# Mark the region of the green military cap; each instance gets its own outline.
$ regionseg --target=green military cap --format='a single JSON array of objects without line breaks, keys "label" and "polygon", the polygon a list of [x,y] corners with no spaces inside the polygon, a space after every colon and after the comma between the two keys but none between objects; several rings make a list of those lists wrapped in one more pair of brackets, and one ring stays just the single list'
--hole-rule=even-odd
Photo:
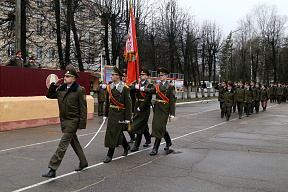
[{"label": "green military cap", "polygon": [[256,83],[255,80],[251,80],[251,84],[252,82],[255,83]]},{"label": "green military cap", "polygon": [[73,66],[70,64],[66,66],[66,71],[65,76],[73,77],[78,78],[80,77]]},{"label": "green military cap", "polygon": [[112,75],[118,75],[123,76],[122,72],[118,69],[120,68],[117,68],[115,65],[113,68]]},{"label": "green military cap", "polygon": [[121,70],[122,73],[125,78],[127,75],[127,69],[125,68]]},{"label": "green military cap", "polygon": [[139,73],[141,75],[145,75],[149,76],[150,75],[149,71],[146,67],[142,66],[141,68],[140,66]]},{"label": "green military cap", "polygon": [[245,85],[251,86],[249,82],[246,82]]},{"label": "green military cap", "polygon": [[157,73],[160,75],[168,75],[169,73],[169,72],[166,68],[162,67],[158,67],[157,69]]}]

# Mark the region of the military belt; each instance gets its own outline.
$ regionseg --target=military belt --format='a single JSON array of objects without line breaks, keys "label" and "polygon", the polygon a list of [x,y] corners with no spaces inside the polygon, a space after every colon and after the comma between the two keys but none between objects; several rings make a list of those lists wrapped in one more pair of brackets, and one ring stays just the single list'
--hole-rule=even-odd
[{"label": "military belt", "polygon": [[139,99],[139,101],[144,102],[146,100],[144,99]]},{"label": "military belt", "polygon": [[122,108],[118,106],[114,105],[110,105],[110,108],[115,108],[119,110],[120,109],[124,109],[126,108]]},{"label": "military belt", "polygon": [[162,100],[156,99],[156,102],[168,103],[164,100]]}]

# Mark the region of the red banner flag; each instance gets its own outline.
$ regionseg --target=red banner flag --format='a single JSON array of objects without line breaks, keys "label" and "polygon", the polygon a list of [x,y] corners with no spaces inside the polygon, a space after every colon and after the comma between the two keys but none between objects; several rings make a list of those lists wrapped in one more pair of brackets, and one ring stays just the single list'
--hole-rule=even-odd
[{"label": "red banner flag", "polygon": [[128,33],[128,35],[124,52],[125,62],[128,62],[127,73],[127,79],[126,84],[128,85],[135,82],[135,81],[138,82],[139,76],[139,63],[138,50],[136,36],[136,30],[134,17],[133,13],[132,2],[131,4],[131,15]]}]

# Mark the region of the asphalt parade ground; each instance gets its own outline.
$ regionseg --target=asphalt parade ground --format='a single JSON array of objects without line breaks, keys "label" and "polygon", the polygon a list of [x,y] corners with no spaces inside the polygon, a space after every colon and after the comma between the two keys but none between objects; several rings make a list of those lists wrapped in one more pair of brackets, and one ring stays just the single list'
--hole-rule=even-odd
[{"label": "asphalt parade ground", "polygon": [[[126,157],[121,156],[124,150],[121,146],[116,148],[113,161],[107,164],[102,163],[106,156],[108,150],[104,146],[104,140],[106,124],[91,144],[84,151],[90,167],[80,173],[73,170],[78,167],[79,160],[70,145],[56,174],[56,178],[48,179],[40,176],[49,170],[47,166],[50,159],[54,153],[61,137],[60,125],[45,126],[4,132],[0,132],[0,161],[1,165],[0,184],[0,191],[47,191],[51,192],[68,191],[103,191],[107,192],[118,191],[171,191],[222,192],[229,191],[238,192],[272,191],[279,192],[288,190],[288,152],[287,148],[288,140],[288,111],[287,104],[268,103],[267,111],[238,119],[237,113],[233,113],[228,123],[225,118],[221,119],[218,100],[180,105],[176,109],[176,118],[166,126],[174,143],[169,151],[164,151],[165,143],[160,146],[158,155],[154,156],[149,155],[154,142],[154,138],[148,148],[141,147],[145,142],[143,137],[140,151],[131,153]],[[83,148],[88,143],[102,123],[102,118],[95,115],[95,119],[88,121],[86,130],[78,131],[78,136]],[[151,113],[149,122],[151,131],[151,118],[154,113]],[[127,133],[125,138],[130,139]]]}]

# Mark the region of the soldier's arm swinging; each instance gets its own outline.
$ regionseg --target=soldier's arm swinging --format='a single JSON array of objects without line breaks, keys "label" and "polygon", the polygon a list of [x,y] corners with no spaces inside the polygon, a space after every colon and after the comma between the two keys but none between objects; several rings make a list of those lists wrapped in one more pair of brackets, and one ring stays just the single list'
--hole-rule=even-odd
[{"label": "soldier's arm swinging", "polygon": [[87,117],[87,105],[86,96],[86,92],[84,87],[80,87],[78,88],[82,90],[80,91],[79,92],[79,104],[80,116],[80,120],[78,128],[83,129],[87,128],[86,127]]}]

